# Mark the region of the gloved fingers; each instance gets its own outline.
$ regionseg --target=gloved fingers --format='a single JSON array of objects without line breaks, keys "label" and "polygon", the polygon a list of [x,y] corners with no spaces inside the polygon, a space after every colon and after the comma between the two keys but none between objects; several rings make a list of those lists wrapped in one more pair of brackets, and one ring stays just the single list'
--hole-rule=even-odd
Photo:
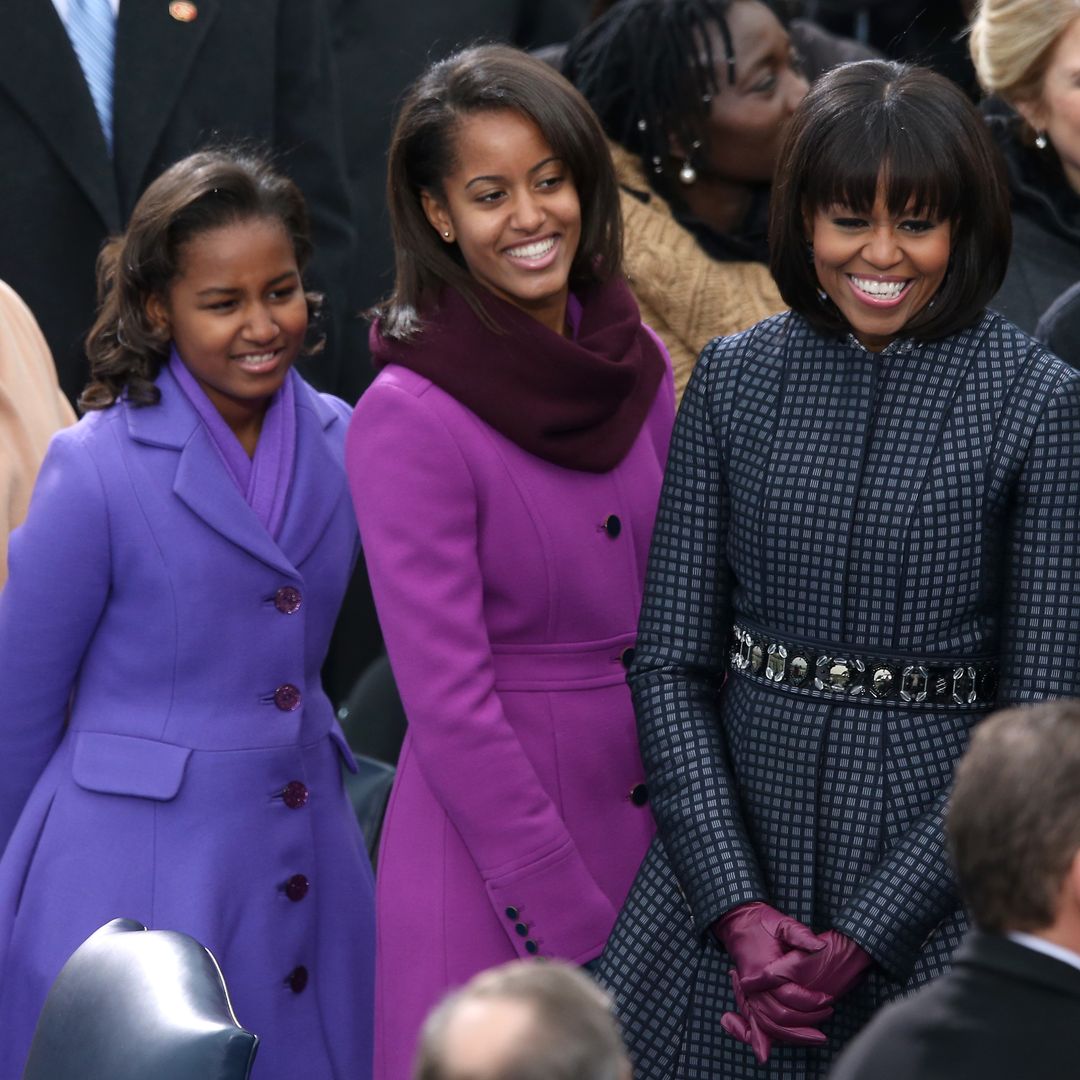
[{"label": "gloved fingers", "polygon": [[749,972],[744,980],[747,993],[761,992],[774,989],[784,984],[794,984],[817,993],[816,981],[827,968],[830,957],[830,952],[814,954],[796,951],[792,951]]},{"label": "gloved fingers", "polygon": [[740,978],[736,969],[730,972],[737,1005],[745,1021],[749,1037],[748,1041],[759,1064],[763,1064],[767,1061],[772,1049],[771,1042],[763,1031],[756,1016],[749,1007],[745,996],[741,988]]},{"label": "gloved fingers", "polygon": [[[825,1035],[813,1027],[802,1024],[790,1027],[776,1022],[757,1008],[758,997],[750,998],[745,992],[737,972],[732,971],[731,975],[737,1005],[741,1014],[748,1022],[752,1036],[758,1034],[768,1042],[774,1041],[794,1045],[821,1046],[827,1041]],[[755,1045],[755,1054],[762,1063],[765,1059],[759,1056]]]},{"label": "gloved fingers", "polygon": [[794,1010],[809,1013],[834,1005],[835,1000],[832,995],[823,991],[809,988],[797,983],[785,982],[766,990],[756,985],[747,985],[747,980],[743,980],[744,992],[749,993],[758,993],[767,992],[782,1004]]},{"label": "gloved fingers", "polygon": [[791,948],[813,953],[818,952],[826,947],[826,942],[805,925],[793,918],[785,916],[779,922],[775,929],[775,935],[779,941]]},{"label": "gloved fingers", "polygon": [[784,1028],[795,1028],[815,1026],[829,1019],[834,1011],[830,1004],[811,1011],[792,1008],[783,1004],[772,993],[766,992],[751,995],[745,992],[749,1007],[755,1013]]}]

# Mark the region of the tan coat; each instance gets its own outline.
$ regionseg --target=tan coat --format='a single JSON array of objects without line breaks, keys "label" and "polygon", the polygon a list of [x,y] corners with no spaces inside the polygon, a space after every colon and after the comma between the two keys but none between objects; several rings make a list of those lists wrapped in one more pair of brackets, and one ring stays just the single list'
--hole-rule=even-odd
[{"label": "tan coat", "polygon": [[9,286],[0,281],[0,588],[7,578],[7,550],[9,533],[24,519],[35,479],[50,438],[55,431],[75,422],[74,412],[60,390],[52,357],[45,340],[30,310]]},{"label": "tan coat", "polygon": [[649,188],[638,158],[613,143],[611,149],[619,184],[624,231],[624,269],[641,311],[642,319],[655,330],[670,351],[675,375],[676,397],[679,401],[701,350],[713,337],[742,331],[765,317],[787,309],[766,266],[757,262],[715,261],[701,249],[694,236],[675,219],[668,204]]}]

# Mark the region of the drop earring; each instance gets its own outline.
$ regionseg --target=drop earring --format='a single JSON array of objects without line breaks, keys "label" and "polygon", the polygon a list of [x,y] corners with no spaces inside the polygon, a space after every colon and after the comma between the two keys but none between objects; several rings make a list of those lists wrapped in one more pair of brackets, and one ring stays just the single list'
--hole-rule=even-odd
[{"label": "drop earring", "polygon": [[1034,142],[1036,147],[1040,150],[1045,150],[1048,145],[1048,140],[1045,131],[1039,131],[1036,135]]},{"label": "drop earring", "polygon": [[678,173],[678,178],[683,185],[689,186],[694,184],[698,177],[697,173],[689,159],[684,162]]}]

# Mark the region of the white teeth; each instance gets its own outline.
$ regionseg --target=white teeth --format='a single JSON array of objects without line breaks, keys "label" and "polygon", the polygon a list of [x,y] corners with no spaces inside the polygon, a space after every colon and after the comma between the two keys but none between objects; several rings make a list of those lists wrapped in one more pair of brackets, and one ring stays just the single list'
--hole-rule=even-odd
[{"label": "white teeth", "polygon": [[515,248],[507,249],[507,254],[513,257],[535,259],[547,254],[553,247],[555,243],[555,237],[550,237],[544,240],[535,242]]},{"label": "white teeth", "polygon": [[242,363],[251,366],[259,366],[267,364],[271,362],[275,355],[274,351],[261,354],[251,354],[236,358]]},{"label": "white teeth", "polygon": [[850,275],[851,282],[861,291],[876,298],[889,299],[896,299],[907,286],[908,281],[899,281],[887,282],[858,277],[854,275]]}]

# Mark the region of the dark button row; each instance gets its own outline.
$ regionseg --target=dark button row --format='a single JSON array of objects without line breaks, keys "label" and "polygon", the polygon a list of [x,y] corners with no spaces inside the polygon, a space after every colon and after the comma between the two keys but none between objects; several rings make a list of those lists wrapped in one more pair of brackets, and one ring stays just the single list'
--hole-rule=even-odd
[{"label": "dark button row", "polygon": [[[513,906],[508,906],[505,910],[505,914],[508,920],[515,922],[515,931],[519,936],[528,938],[529,930],[528,925],[524,922],[519,920],[520,912],[518,908]],[[539,947],[535,941],[531,939],[527,939],[524,943],[524,948],[530,955],[534,955],[539,951]]]},{"label": "dark button row", "polygon": [[286,784],[280,795],[286,806],[291,809],[298,809],[303,807],[307,804],[309,797],[309,791],[304,783],[294,780]]},{"label": "dark button row", "polygon": [[616,514],[611,514],[606,517],[600,527],[608,534],[609,538],[613,539],[617,538],[620,534],[622,526],[620,518]]},{"label": "dark button row", "polygon": [[285,982],[291,991],[296,994],[302,993],[308,984],[309,978],[309,973],[307,968],[303,965],[299,965],[292,970],[286,977]]},{"label": "dark button row", "polygon": [[636,654],[634,647],[628,646],[621,651],[619,659],[625,669],[630,669]]},{"label": "dark button row", "polygon": [[274,692],[273,698],[275,706],[282,711],[295,711],[300,705],[302,696],[300,690],[294,685],[287,683],[278,687]]},{"label": "dark button row", "polygon": [[293,902],[298,902],[304,899],[309,891],[310,885],[309,879],[304,874],[296,874],[288,879],[284,886],[284,890],[288,899]]},{"label": "dark button row", "polygon": [[648,802],[649,795],[647,785],[643,783],[639,783],[632,788],[629,794],[630,799],[633,804],[638,807],[645,806]]}]

